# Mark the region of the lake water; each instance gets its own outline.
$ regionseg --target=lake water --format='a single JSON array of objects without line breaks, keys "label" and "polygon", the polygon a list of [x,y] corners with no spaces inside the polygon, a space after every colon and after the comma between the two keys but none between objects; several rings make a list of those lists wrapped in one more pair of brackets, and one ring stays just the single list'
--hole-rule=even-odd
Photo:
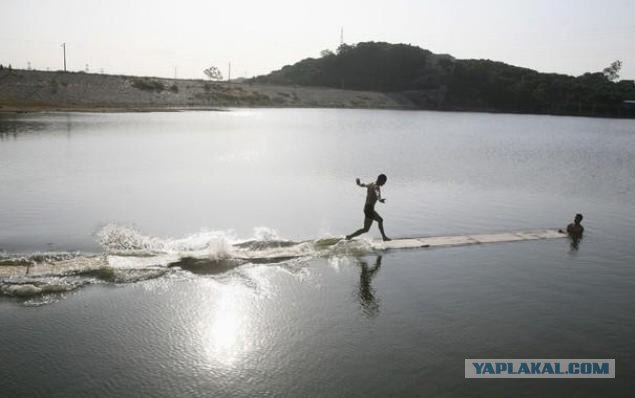
[{"label": "lake water", "polygon": [[[635,121],[524,115],[363,110],[243,109],[224,112],[0,115],[0,262],[0,269],[60,261],[75,268],[0,275],[0,391],[9,396],[365,396],[628,396],[635,386],[630,376],[635,370]],[[375,225],[361,240],[319,248],[315,239],[341,236],[362,227],[365,190],[355,186],[355,177],[371,182],[381,172],[389,177],[382,191],[387,203],[376,205],[391,238],[481,233],[567,226],[576,213],[584,213],[585,236],[576,250],[564,239],[433,249],[377,251],[369,241],[380,237]],[[616,378],[603,380],[470,380],[463,377],[465,358],[616,358]],[[235,257],[235,243],[249,242],[246,251],[260,249],[281,254],[275,261],[247,261]],[[107,259],[107,268],[98,270],[82,264]]]}]

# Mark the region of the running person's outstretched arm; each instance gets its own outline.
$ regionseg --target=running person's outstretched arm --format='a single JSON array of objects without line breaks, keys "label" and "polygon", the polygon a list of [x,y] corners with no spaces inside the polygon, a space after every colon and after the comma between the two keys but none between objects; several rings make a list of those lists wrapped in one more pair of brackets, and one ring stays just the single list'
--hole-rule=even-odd
[{"label": "running person's outstretched arm", "polygon": [[360,179],[358,178],[356,178],[356,184],[361,187],[367,187],[367,184],[361,183]]}]

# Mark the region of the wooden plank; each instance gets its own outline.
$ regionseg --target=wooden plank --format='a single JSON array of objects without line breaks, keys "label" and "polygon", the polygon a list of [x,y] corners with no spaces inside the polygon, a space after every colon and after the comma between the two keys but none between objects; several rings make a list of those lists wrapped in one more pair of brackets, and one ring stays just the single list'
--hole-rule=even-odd
[{"label": "wooden plank", "polygon": [[381,241],[372,241],[372,247],[378,250],[435,247],[456,246],[491,243],[496,243],[550,239],[557,239],[566,238],[567,234],[555,229],[544,229],[542,230],[532,230],[526,231],[462,235],[452,236],[430,237],[399,239],[385,242]]}]

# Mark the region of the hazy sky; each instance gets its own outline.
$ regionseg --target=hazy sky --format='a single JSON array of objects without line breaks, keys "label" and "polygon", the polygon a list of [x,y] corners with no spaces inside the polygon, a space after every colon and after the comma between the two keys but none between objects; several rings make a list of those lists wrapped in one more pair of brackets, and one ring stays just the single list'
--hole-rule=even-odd
[{"label": "hazy sky", "polygon": [[209,65],[217,65],[226,76],[228,62],[232,62],[232,77],[262,74],[307,57],[317,57],[322,49],[336,49],[340,39],[340,27],[344,26],[344,41],[350,44],[362,41],[380,41],[409,43],[439,53],[447,53],[459,58],[487,58],[542,71],[578,75],[588,71],[599,71],[616,59],[623,60],[622,78],[635,79],[635,0],[417,0],[355,1],[338,0],[303,1],[295,0],[243,1],[185,0],[175,1],[147,0],[0,0],[0,63],[26,69],[28,61],[36,69],[62,69],[62,42],[66,42],[68,69],[83,70],[88,63],[91,72],[99,72],[173,77],[176,66],[178,77],[203,78],[202,70]]}]

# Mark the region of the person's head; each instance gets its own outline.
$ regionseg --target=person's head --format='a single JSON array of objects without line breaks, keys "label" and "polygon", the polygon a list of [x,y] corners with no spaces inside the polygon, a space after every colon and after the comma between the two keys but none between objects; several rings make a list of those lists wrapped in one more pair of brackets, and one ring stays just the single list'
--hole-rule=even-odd
[{"label": "person's head", "polygon": [[579,213],[577,214],[576,215],[574,219],[575,224],[580,224],[583,219],[583,215]]},{"label": "person's head", "polygon": [[383,186],[386,182],[387,180],[387,176],[384,174],[380,174],[377,178],[376,182],[379,186]]}]

